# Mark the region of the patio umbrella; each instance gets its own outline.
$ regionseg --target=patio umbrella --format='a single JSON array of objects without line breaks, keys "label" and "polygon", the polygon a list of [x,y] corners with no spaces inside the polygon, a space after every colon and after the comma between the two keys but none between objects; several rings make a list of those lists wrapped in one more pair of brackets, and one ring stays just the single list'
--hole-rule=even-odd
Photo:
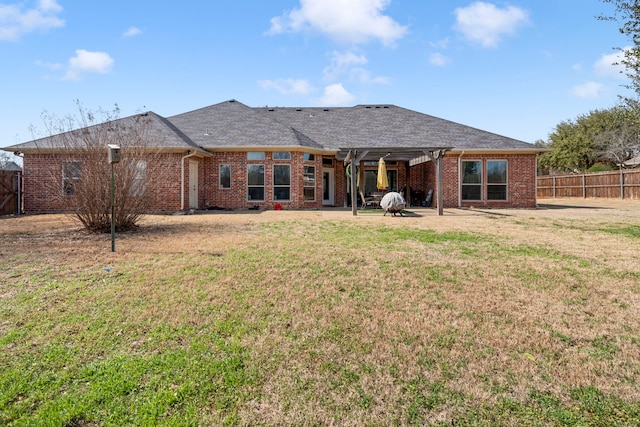
[{"label": "patio umbrella", "polygon": [[384,159],[381,157],[379,160],[378,165],[377,188],[380,190],[386,189],[389,186],[388,182],[386,166]]}]

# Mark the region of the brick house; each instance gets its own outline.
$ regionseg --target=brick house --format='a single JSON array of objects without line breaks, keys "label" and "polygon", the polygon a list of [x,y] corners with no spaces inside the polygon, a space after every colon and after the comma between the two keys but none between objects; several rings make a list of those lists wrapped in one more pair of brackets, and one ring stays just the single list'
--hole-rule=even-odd
[{"label": "brick house", "polygon": [[[166,118],[151,112],[145,114],[151,122],[148,145],[163,155],[145,169],[148,179],[162,179],[163,192],[154,205],[157,211],[216,208],[245,209],[249,208],[270,209],[279,204],[282,209],[319,208],[326,206],[348,206],[357,196],[350,191],[351,181],[365,194],[375,192],[379,158],[383,157],[386,164],[390,191],[403,191],[409,201],[420,202],[430,188],[434,190],[433,203],[441,211],[443,207],[510,207],[531,208],[536,206],[536,156],[542,149],[527,143],[392,105],[362,105],[340,108],[251,108],[233,99],[197,110]],[[69,160],[69,154],[58,148],[53,136],[3,148],[23,155],[25,187],[24,208],[26,212],[63,211],[65,207],[53,204],[42,182],[58,178],[60,191],[65,189],[61,163]],[[135,115],[120,120],[133,120]]]}]

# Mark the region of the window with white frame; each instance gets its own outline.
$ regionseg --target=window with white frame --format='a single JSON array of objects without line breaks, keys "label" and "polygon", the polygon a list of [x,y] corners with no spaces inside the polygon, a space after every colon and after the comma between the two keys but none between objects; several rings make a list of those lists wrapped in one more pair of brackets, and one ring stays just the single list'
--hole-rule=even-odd
[{"label": "window with white frame", "polygon": [[461,199],[467,201],[480,201],[482,198],[482,161],[462,161]]},{"label": "window with white frame", "polygon": [[315,154],[309,153],[304,153],[303,156],[304,161],[315,161]]},{"label": "window with white frame", "polygon": [[247,152],[247,160],[264,160],[265,158],[265,152]]},{"label": "window with white frame", "polygon": [[291,153],[287,151],[288,152],[273,152],[272,157],[273,160],[290,160],[291,158]]},{"label": "window with white frame", "polygon": [[81,177],[81,162],[77,161],[65,161],[62,166],[62,185],[64,194],[69,196],[75,194],[75,188],[79,182]]},{"label": "window with white frame", "polygon": [[141,196],[144,194],[147,174],[147,162],[144,160],[138,160],[135,165],[135,169],[133,173],[133,179],[129,190],[129,194],[133,196]]},{"label": "window with white frame", "polygon": [[283,201],[290,200],[291,169],[290,165],[277,164],[273,166],[273,200],[281,200]]},{"label": "window with white frame", "polygon": [[304,201],[315,201],[315,191],[316,187],[315,166],[304,166],[303,177],[303,183]]},{"label": "window with white frame", "polygon": [[231,164],[223,164],[219,166],[219,189],[227,189],[231,188]]},{"label": "window with white frame", "polygon": [[248,164],[247,167],[247,176],[248,200],[253,201],[264,201],[265,190],[264,185],[265,180],[264,177],[265,172],[264,165],[260,164]]},{"label": "window with white frame", "polygon": [[507,160],[488,160],[486,165],[487,200],[498,200],[507,201]]}]

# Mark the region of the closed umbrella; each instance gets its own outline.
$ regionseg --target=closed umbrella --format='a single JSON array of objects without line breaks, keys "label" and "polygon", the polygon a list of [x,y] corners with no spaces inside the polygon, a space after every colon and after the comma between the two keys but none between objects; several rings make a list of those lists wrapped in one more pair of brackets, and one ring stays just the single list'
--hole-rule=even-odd
[{"label": "closed umbrella", "polygon": [[386,166],[384,159],[381,157],[379,160],[378,165],[377,188],[380,190],[386,189],[389,186],[388,181],[387,175]]}]

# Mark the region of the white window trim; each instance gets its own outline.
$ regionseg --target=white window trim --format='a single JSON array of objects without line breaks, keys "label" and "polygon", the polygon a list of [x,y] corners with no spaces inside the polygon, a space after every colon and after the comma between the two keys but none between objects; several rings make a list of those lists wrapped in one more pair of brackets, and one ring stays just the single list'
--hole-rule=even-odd
[{"label": "white window trim", "polygon": [[[273,181],[273,200],[278,202],[282,202],[291,201],[291,164],[274,164],[272,169]],[[289,171],[289,184],[285,185],[275,184],[275,168],[282,166],[288,167]],[[276,188],[289,188],[289,199],[276,199]]]},{"label": "white window trim", "polygon": [[[219,189],[224,190],[230,190],[231,188],[232,182],[231,177],[232,169],[232,165],[230,164],[220,164],[219,167],[218,175],[219,179]],[[222,175],[221,171],[223,167],[225,167],[226,165],[229,169],[229,186],[225,188],[222,184],[222,178],[221,180]],[[247,184],[248,182],[248,176],[247,178]]]},{"label": "white window trim", "polygon": [[[484,177],[484,164],[483,160],[479,159],[462,159],[460,163],[459,177],[460,187],[460,200],[463,202],[482,202],[484,194]],[[481,183],[466,184],[463,182],[464,176],[464,169],[463,164],[466,162],[479,162],[481,168],[480,175]],[[463,199],[463,186],[480,186],[480,199]]]},{"label": "white window trim", "polygon": [[[304,165],[303,168],[303,202],[312,202],[316,201],[317,187],[316,189],[317,175],[317,167],[314,165]],[[314,176],[313,185],[305,185],[305,168],[313,168],[314,170]],[[305,188],[313,188],[313,192],[314,196],[313,199],[305,199],[304,192]]]},{"label": "white window trim", "polygon": [[[507,159],[487,159],[485,164],[486,178],[486,202],[507,202],[509,199],[509,163]],[[488,162],[492,161],[499,162],[504,162],[506,167],[506,183],[489,183],[488,166]],[[505,199],[489,199],[488,197],[489,191],[489,187],[494,185],[501,185],[505,186]]]},{"label": "white window trim", "polygon": [[[266,169],[264,164],[252,164],[247,165],[246,185],[247,191],[246,195],[247,201],[252,202],[264,202],[266,194],[266,188],[265,181]],[[249,185],[249,168],[252,166],[263,166],[263,185]],[[263,188],[263,199],[249,199],[249,188]]]}]

